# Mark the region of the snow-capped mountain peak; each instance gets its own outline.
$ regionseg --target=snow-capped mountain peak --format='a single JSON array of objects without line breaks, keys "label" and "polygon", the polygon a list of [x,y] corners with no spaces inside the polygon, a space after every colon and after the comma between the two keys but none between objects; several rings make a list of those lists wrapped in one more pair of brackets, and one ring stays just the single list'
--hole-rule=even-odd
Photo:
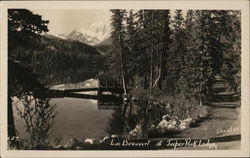
[{"label": "snow-capped mountain peak", "polygon": [[110,25],[108,22],[95,22],[97,23],[92,23],[92,24],[85,28],[79,28],[75,29],[67,35],[64,36],[68,38],[70,39],[77,40],[84,43],[91,45],[95,45],[110,37],[111,30]]}]

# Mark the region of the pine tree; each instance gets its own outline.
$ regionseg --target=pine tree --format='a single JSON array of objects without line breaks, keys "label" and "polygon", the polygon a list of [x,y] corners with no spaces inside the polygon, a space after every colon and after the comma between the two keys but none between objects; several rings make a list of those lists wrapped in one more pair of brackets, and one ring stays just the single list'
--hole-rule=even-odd
[{"label": "pine tree", "polygon": [[[122,78],[123,87],[125,96],[127,93],[126,88],[127,90],[126,83],[126,71],[124,63],[124,37],[125,32],[124,28],[125,10],[115,9],[110,11],[113,13],[112,14],[112,21],[111,26],[112,24],[112,30],[113,28],[111,35],[113,41],[114,51],[116,52],[114,52],[117,57],[118,54],[119,58],[117,59],[119,59],[118,63],[120,63],[120,70]],[[115,61],[116,63],[118,62],[116,61]],[[116,60],[115,58],[114,60]]]},{"label": "pine tree", "polygon": [[182,15],[182,11],[180,10],[175,10],[175,14],[174,18],[172,22],[173,28],[172,42],[171,49],[171,55],[169,56],[171,61],[171,65],[169,65],[170,69],[175,76],[176,86],[175,90],[178,94],[183,88],[184,81],[183,81],[185,77],[185,72],[188,67],[186,65],[185,61],[185,57],[187,52],[185,42],[187,37],[186,36],[184,28],[184,19]]},{"label": "pine tree", "polygon": [[129,10],[129,12],[126,12],[126,38],[124,42],[125,49],[127,53],[126,54],[126,60],[125,58],[126,63],[127,73],[129,74],[128,77],[128,82],[133,80],[133,78],[136,74],[136,69],[138,65],[137,64],[136,58],[137,52],[138,51],[137,46],[138,42],[136,40],[136,28],[135,15],[133,12],[133,10]]},{"label": "pine tree", "polygon": [[241,59],[241,25],[240,23],[241,15],[240,11],[234,11],[231,10],[227,11],[221,11],[219,12],[220,16],[221,17],[219,22],[221,30],[221,36],[220,41],[223,45],[223,58],[221,63],[223,63],[220,68],[220,73],[224,79],[228,82],[228,90],[235,92],[237,96],[240,96],[241,90]]},{"label": "pine tree", "polygon": [[211,93],[212,79],[214,75],[214,69],[213,64],[215,64],[213,56],[214,50],[213,43],[217,41],[213,33],[213,26],[214,24],[212,18],[212,11],[199,10],[193,11],[189,9],[185,22],[185,27],[184,36],[183,42],[185,51],[186,49],[186,54],[182,56],[182,63],[183,67],[181,73],[182,78],[183,79],[179,80],[182,88],[187,98],[195,97],[200,103],[201,106],[204,100],[210,97]]},{"label": "pine tree", "polygon": [[155,81],[153,87],[157,84],[159,89],[162,89],[162,83],[165,77],[166,69],[167,56],[169,52],[169,49],[171,41],[170,37],[171,35],[171,31],[169,26],[170,24],[170,11],[168,10],[161,10],[156,12],[158,12],[158,21],[159,25],[157,30],[159,30],[158,35],[155,37],[158,37],[157,44],[156,43],[158,57],[157,61],[158,65],[158,76]]},{"label": "pine tree", "polygon": [[[43,20],[41,16],[34,14],[30,11],[26,9],[9,9],[8,12],[8,56],[11,57],[13,52],[18,50],[20,45],[23,46],[29,47],[31,46],[30,42],[36,37],[40,35],[41,33],[48,32],[47,24],[50,22],[47,20]],[[12,105],[12,101],[11,97],[16,96],[20,96],[37,88],[41,88],[41,84],[34,79],[31,74],[29,74],[27,70],[19,65],[15,64],[13,61],[9,60],[9,69],[13,69],[8,71],[8,109],[8,137],[12,137],[16,135],[13,113]],[[22,52],[28,53],[28,51],[21,51],[20,56],[26,56]],[[18,89],[15,87],[17,84],[21,84],[18,86],[22,86],[22,88]],[[23,74],[19,73],[23,71]]]}]

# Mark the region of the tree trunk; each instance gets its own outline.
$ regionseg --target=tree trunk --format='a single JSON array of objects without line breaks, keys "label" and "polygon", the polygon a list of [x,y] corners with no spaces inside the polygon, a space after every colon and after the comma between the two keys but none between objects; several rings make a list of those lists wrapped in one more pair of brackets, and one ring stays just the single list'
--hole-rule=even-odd
[{"label": "tree trunk", "polygon": [[158,70],[158,76],[153,86],[153,89],[158,83],[158,88],[161,89],[162,87],[161,83],[162,81],[162,66],[163,54],[161,50],[160,60],[160,64]]},{"label": "tree trunk", "polygon": [[164,46],[167,48],[164,48],[163,52],[162,50],[161,63],[161,75],[160,80],[158,85],[159,89],[162,89],[162,83],[165,78],[166,66],[165,68],[166,64],[166,58],[165,60],[166,56],[166,51],[168,47],[169,46]]},{"label": "tree trunk", "polygon": [[123,58],[122,47],[121,34],[119,34],[119,48],[120,56],[121,60],[120,58],[121,62],[120,60],[121,68],[122,82],[123,84],[124,94],[126,97],[127,93],[126,87],[125,76],[124,63]]},{"label": "tree trunk", "polygon": [[150,92],[152,95],[153,91],[153,43],[151,43],[150,59]]},{"label": "tree trunk", "polygon": [[144,85],[143,86],[145,90],[146,88],[147,90],[148,86],[147,74],[147,72],[144,76]]},{"label": "tree trunk", "polygon": [[10,96],[8,96],[8,137],[12,137],[17,135],[16,134],[14,122],[13,111],[12,104],[12,100]]}]

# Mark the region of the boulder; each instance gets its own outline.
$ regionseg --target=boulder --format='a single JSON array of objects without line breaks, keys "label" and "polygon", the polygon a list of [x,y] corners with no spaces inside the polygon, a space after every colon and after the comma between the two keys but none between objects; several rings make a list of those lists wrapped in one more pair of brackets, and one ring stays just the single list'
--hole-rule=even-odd
[{"label": "boulder", "polygon": [[80,142],[76,139],[74,138],[70,140],[70,142],[65,145],[65,149],[66,148],[74,149],[79,143]]},{"label": "boulder", "polygon": [[184,120],[181,121],[183,122],[190,123],[194,120],[190,117]]},{"label": "boulder", "polygon": [[130,134],[128,135],[135,136],[140,136],[142,133],[141,125],[139,124],[140,125],[136,125],[135,129],[134,129],[128,133]]},{"label": "boulder", "polygon": [[166,132],[168,128],[169,124],[169,122],[165,120],[162,120],[157,126],[157,130],[162,133]]},{"label": "boulder", "polygon": [[111,138],[117,138],[119,136],[115,134],[113,134],[112,133]]},{"label": "boulder", "polygon": [[167,128],[169,130],[175,130],[179,127],[178,126],[170,124],[169,124]]},{"label": "boulder", "polygon": [[170,115],[168,114],[166,114],[162,116],[162,120],[167,120],[167,122],[170,118]]},{"label": "boulder", "polygon": [[84,142],[86,143],[93,144],[96,140],[95,139],[91,139],[87,138],[87,140],[86,138]]},{"label": "boulder", "polygon": [[103,142],[109,139],[109,137],[107,136],[102,139]]},{"label": "boulder", "polygon": [[60,150],[64,149],[64,146],[62,145],[58,145],[54,147],[56,150]]},{"label": "boulder", "polygon": [[182,121],[181,122],[179,126],[179,129],[182,130],[189,128],[189,123]]},{"label": "boulder", "polygon": [[170,124],[174,126],[178,126],[180,123],[181,122],[177,119],[175,118],[171,120],[170,119],[169,124]]}]

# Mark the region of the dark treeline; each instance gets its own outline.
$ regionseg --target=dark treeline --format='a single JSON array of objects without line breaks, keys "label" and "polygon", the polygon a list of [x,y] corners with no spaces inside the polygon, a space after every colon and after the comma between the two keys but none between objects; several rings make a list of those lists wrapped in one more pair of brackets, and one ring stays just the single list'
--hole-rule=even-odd
[{"label": "dark treeline", "polygon": [[10,9],[8,12],[8,16],[9,28],[8,33],[9,35],[8,42],[9,40],[8,51],[9,52],[8,57],[12,58],[26,64],[31,65],[35,69],[37,64],[44,65],[49,65],[53,67],[59,67],[63,66],[68,67],[77,66],[85,64],[88,65],[90,61],[95,61],[99,62],[103,59],[99,52],[95,48],[77,41],[73,41],[65,40],[49,35],[42,35],[41,33],[45,33],[49,30],[46,27],[49,21],[42,20],[40,15],[35,15],[28,10],[23,9],[15,10]]},{"label": "dark treeline", "polygon": [[[9,9],[8,12],[8,21],[9,27],[8,32],[9,36],[8,41],[8,55],[9,59],[19,62],[24,65],[30,68],[30,70],[39,74],[39,80],[45,85],[51,85],[56,84],[78,82],[83,80],[78,73],[78,78],[72,74],[82,69],[81,75],[86,77],[88,76],[82,74],[88,70],[89,74],[94,70],[90,68],[94,67],[98,69],[101,67],[100,64],[103,63],[104,57],[93,47],[78,41],[66,40],[50,35],[47,35],[48,30],[47,25],[49,21],[43,20],[41,16],[33,14],[31,11],[23,9]],[[93,78],[94,76],[88,75]]]},{"label": "dark treeline", "polygon": [[173,15],[169,10],[111,10],[112,14],[112,50],[108,55],[109,57],[110,69],[114,75],[121,76],[124,80],[123,88],[127,88],[128,84],[148,90],[151,94],[156,90],[164,91],[171,95],[184,94],[186,98],[195,98],[199,102],[208,100],[211,94],[211,87],[213,83],[215,75],[221,75],[228,83],[228,89],[240,95],[240,57],[241,51],[240,42],[241,40],[240,11],[232,10],[188,10],[185,14],[184,18],[182,10],[175,10]]},{"label": "dark treeline", "polygon": [[[23,63],[32,65],[35,69],[36,64],[56,66],[62,65],[67,66],[76,66],[85,64],[88,65],[90,61],[96,60],[98,62],[102,60],[102,57],[96,49],[92,47],[77,41],[71,41],[63,40],[46,36],[40,36],[40,37],[33,35],[26,35],[21,32],[17,32],[15,36],[10,35],[9,56],[10,57],[20,61]],[[18,40],[19,36],[25,37],[20,44],[14,40]]]}]

